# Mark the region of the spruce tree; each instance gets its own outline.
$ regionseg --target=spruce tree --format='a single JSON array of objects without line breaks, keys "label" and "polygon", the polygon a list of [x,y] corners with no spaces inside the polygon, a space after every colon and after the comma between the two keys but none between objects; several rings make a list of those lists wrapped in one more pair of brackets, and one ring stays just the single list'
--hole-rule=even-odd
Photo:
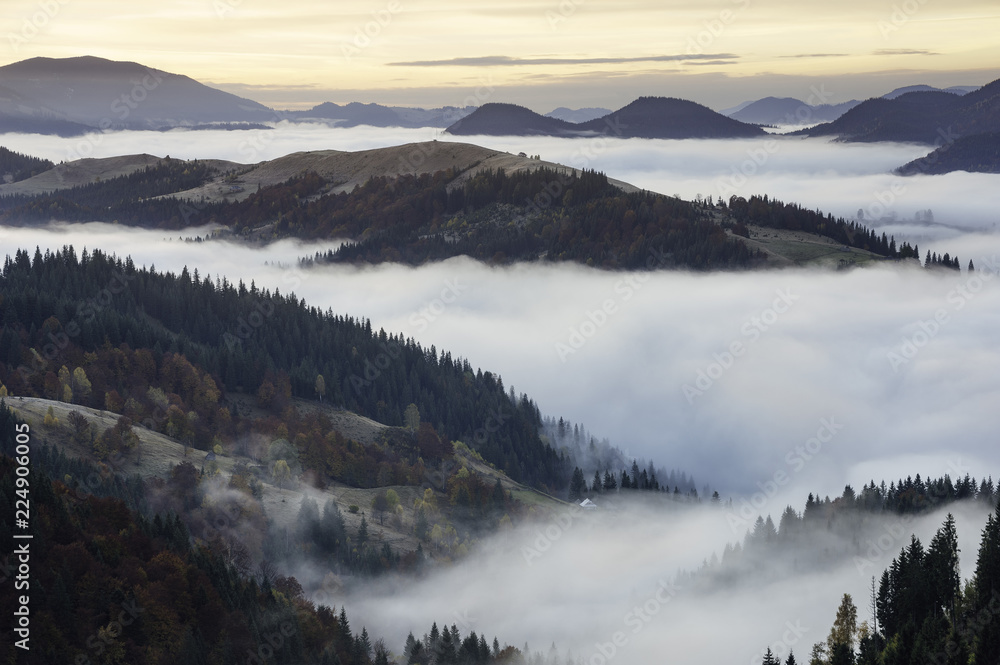
[{"label": "spruce tree", "polygon": [[571,478],[569,490],[569,499],[572,501],[578,501],[583,498],[583,496],[586,491],[586,482],[582,471],[579,467],[575,467]]}]

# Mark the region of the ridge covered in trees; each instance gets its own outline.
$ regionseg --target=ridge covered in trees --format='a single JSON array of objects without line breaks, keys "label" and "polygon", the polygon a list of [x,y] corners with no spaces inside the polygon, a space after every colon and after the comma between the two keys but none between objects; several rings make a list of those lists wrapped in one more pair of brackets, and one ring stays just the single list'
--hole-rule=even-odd
[{"label": "ridge covered in trees", "polygon": [[[0,282],[4,296],[0,304],[0,381],[10,393],[59,399],[64,395],[94,408],[133,410],[136,421],[151,418],[156,428],[189,439],[194,447],[210,449],[209,431],[234,432],[239,424],[223,400],[227,392],[254,392],[261,407],[280,417],[292,397],[316,398],[318,376],[324,377],[324,400],[391,426],[402,426],[407,405],[414,404],[427,428],[425,459],[429,461],[449,455],[437,442],[465,441],[486,460],[518,481],[555,491],[568,484],[569,470],[558,452],[540,440],[540,411],[530,399],[507,392],[499,376],[472,368],[468,361],[383,331],[373,331],[369,321],[309,308],[295,297],[184,271],[179,275],[135,268],[130,259],[115,259],[98,250],[78,256],[72,246],[53,253],[19,251],[6,259]],[[271,424],[275,433],[281,423],[295,446],[307,451],[320,427],[292,418]],[[75,379],[76,368],[82,368],[90,387]]]},{"label": "ridge covered in trees", "polygon": [[[753,195],[749,199],[733,195],[728,202],[728,209],[735,222],[734,234],[749,238],[748,224],[770,228],[808,232],[830,238],[846,246],[865,250],[888,259],[919,259],[919,246],[904,242],[897,247],[895,238],[884,233],[879,236],[876,231],[855,221],[848,221],[842,217],[834,218],[832,214],[807,209],[796,203],[786,203],[766,196]],[[926,267],[939,264],[943,267],[959,269],[958,258],[946,254],[938,260],[937,254],[927,253]]]},{"label": "ridge covered in trees", "polygon": [[814,646],[812,664],[819,665],[891,665],[917,663],[968,665],[1000,662],[1000,510],[1000,505],[988,518],[982,533],[973,575],[963,584],[959,563],[959,543],[954,517],[949,514],[926,548],[914,535],[882,573],[876,586],[873,578],[871,605],[874,611],[873,622],[857,624],[857,609],[850,595],[845,594],[827,642]]},{"label": "ridge covered in trees", "polygon": [[30,178],[54,167],[52,161],[19,153],[0,146],[0,184],[9,176],[10,182],[16,182]]},{"label": "ridge covered in trees", "polygon": [[[19,650],[11,638],[0,650],[5,661],[29,664],[68,663],[124,663],[230,665],[234,663],[316,663],[324,665],[388,665],[393,656],[385,641],[350,625],[346,610],[308,600],[296,578],[279,575],[267,564],[249,572],[243,559],[221,544],[194,540],[186,525],[174,512],[151,512],[143,483],[114,481],[90,484],[93,493],[71,488],[73,472],[109,481],[92,466],[55,457],[32,446],[32,470],[28,478],[31,494],[31,585],[20,590],[31,598],[31,649]],[[13,509],[16,432],[24,427],[4,404],[0,413],[0,537],[11,543]],[[437,658],[434,662],[465,663],[522,662],[520,651],[493,640],[493,648],[473,632],[464,640],[453,626],[454,651],[435,639],[426,653],[452,654],[454,660]],[[19,601],[15,593],[0,594],[0,610],[12,617]],[[405,646],[412,662],[425,663],[408,642]]]},{"label": "ridge covered in trees", "polygon": [[[484,171],[467,180],[462,188],[448,189],[453,175],[403,176],[396,180],[373,180],[346,196],[320,198],[286,221],[288,225],[312,225],[329,218],[329,237],[350,237],[358,240],[312,259],[324,262],[375,263],[393,261],[417,264],[461,255],[496,263],[516,261],[573,261],[607,269],[654,269],[680,267],[699,269],[747,268],[759,262],[759,256],[686,201],[647,192],[623,193],[602,174],[590,170],[568,175],[544,168],[526,172]],[[360,211],[374,211],[375,220],[359,214],[355,200],[368,202]],[[331,204],[341,207],[331,218],[327,209]]]}]

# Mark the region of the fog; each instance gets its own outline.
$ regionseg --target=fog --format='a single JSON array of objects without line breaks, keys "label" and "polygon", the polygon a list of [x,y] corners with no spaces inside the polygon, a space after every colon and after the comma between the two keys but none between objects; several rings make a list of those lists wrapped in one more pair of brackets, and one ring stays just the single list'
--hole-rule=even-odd
[{"label": "fog", "polygon": [[[943,243],[941,252],[948,251],[947,242],[960,231],[977,230],[995,231],[1000,218],[995,191],[1000,191],[1000,175],[958,172],[942,176],[899,177],[891,174],[892,169],[930,153],[931,147],[912,144],[847,144],[818,139],[773,135],[757,139],[723,140],[651,140],[604,137],[577,139],[538,137],[453,137],[433,128],[411,129],[359,127],[340,129],[320,124],[279,123],[274,130],[229,131],[109,132],[71,138],[12,134],[0,135],[0,146],[58,161],[144,152],[188,159],[216,158],[248,163],[279,157],[295,151],[329,149],[353,151],[434,139],[466,142],[515,153],[538,154],[545,160],[603,172],[646,189],[683,198],[762,194],[851,218],[863,209],[866,223],[924,245]],[[934,225],[907,224],[918,212],[932,210]]]},{"label": "fog", "polygon": [[[439,626],[457,624],[464,637],[471,630],[523,647],[546,654],[554,641],[562,659],[568,652],[588,664],[669,662],[690,663],[759,663],[766,646],[783,658],[793,649],[799,662],[807,662],[812,644],[826,640],[842,595],[850,592],[858,609],[858,621],[872,621],[868,603],[872,575],[878,577],[915,533],[926,546],[944,518],[943,511],[911,521],[898,518],[875,520],[862,530],[857,549],[826,534],[825,524],[805,538],[811,545],[780,552],[789,565],[779,564],[741,577],[738,582],[712,586],[712,569],[693,579],[678,575],[678,570],[694,571],[734,539],[720,508],[705,507],[676,510],[634,505],[617,511],[567,514],[486,540],[471,558],[412,583],[393,581],[364,586],[363,591],[340,598],[356,625],[377,626],[396,649],[410,630],[419,639],[435,620]],[[967,578],[974,570],[978,541],[988,508],[954,505],[960,542],[962,574]],[[847,548],[833,563],[818,563],[822,547]]]},{"label": "fog", "polygon": [[[607,141],[476,137],[472,142],[601,171],[640,186],[685,197],[759,192],[845,215],[862,209],[898,238],[962,257],[963,271],[927,271],[896,263],[842,272],[800,269],[702,274],[684,272],[612,273],[571,265],[491,267],[461,258],[417,268],[401,266],[297,268],[297,259],[339,244],[281,241],[263,248],[220,242],[183,242],[208,230],[148,231],[96,224],[0,229],[0,254],[26,248],[98,247],[160,270],[189,269],[293,293],[315,306],[361,317],[501,374],[506,385],[535,399],[543,413],[582,423],[632,456],[686,471],[734,501],[734,508],[626,506],[590,514],[530,523],[481,543],[477,555],[411,583],[389,581],[332,602],[346,604],[353,625],[385,637],[397,652],[409,630],[420,637],[435,620],[547,654],[551,642],[588,662],[756,662],[767,645],[783,656],[791,646],[802,663],[813,643],[825,640],[842,593],[851,593],[866,620],[868,586],[915,531],[926,544],[945,516],[940,511],[917,520],[868,524],[855,553],[818,569],[796,565],[713,592],[674,579],[742,537],[757,513],[777,518],[788,503],[800,511],[809,492],[837,497],[845,487],[920,474],[925,477],[998,476],[1000,451],[995,444],[1000,398],[1000,353],[995,342],[1000,321],[1000,235],[994,234],[999,176],[964,174],[900,179],[888,170],[928,152],[926,147],[906,145],[847,145],[785,136],[746,141]],[[187,132],[109,134],[89,143],[94,156],[144,152],[188,158],[266,159],[303,149],[359,149],[433,138],[428,130],[334,129],[317,126],[283,126],[273,132]],[[2,136],[0,145],[58,160],[81,145],[79,138]],[[985,511],[956,507],[964,576],[971,575]],[[806,562],[828,535],[817,534],[811,549],[784,554]],[[624,638],[608,657],[616,631]],[[735,186],[733,169],[748,179]],[[648,622],[634,611],[647,605]]]},{"label": "fog", "polygon": [[[8,229],[2,246],[95,247],[133,256],[137,264],[177,271],[183,266],[296,294],[310,304],[372,319],[373,324],[468,358],[473,365],[499,372],[507,385],[534,398],[544,413],[583,423],[598,437],[608,437],[630,456],[651,458],[659,465],[684,470],[726,495],[748,495],[775,484],[778,495],[767,503],[800,505],[809,491],[838,496],[846,485],[916,474],[935,476],[994,473],[1000,459],[995,443],[1000,382],[1000,354],[994,340],[1000,321],[1000,279],[995,278],[1000,242],[995,235],[964,238],[978,272],[932,272],[896,265],[843,272],[797,270],[703,274],[672,272],[628,274],[598,271],[571,265],[525,265],[496,269],[462,258],[414,269],[393,264],[361,269],[334,265],[299,272],[294,258],[331,246],[284,241],[261,250],[226,244],[179,242],[176,235],[93,224],[52,229]],[[769,484],[780,471],[783,482]]]}]

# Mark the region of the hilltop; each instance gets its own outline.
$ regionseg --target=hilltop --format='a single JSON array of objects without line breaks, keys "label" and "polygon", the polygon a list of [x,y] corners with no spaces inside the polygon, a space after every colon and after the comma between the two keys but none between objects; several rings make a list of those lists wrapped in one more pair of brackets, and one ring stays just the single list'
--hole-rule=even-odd
[{"label": "hilltop", "polygon": [[274,111],[263,105],[202,84],[186,76],[170,73],[133,62],[117,61],[88,56],[61,59],[37,57],[0,67],[0,86],[16,97],[17,105],[0,106],[5,122],[33,123],[36,128],[50,120],[84,129],[155,129],[218,122],[258,122],[276,119]]},{"label": "hilltop", "polygon": [[807,136],[836,136],[843,141],[873,142],[878,141],[899,141],[932,144],[938,147],[961,137],[1000,131],[1000,79],[964,95],[938,90],[930,90],[907,92],[891,99],[882,97],[867,100],[849,110],[836,120],[799,132]]},{"label": "hilltop", "polygon": [[729,118],[695,102],[675,98],[641,97],[624,107],[601,117],[579,123],[573,123],[554,117],[544,116],[523,107],[511,104],[486,104],[448,128],[446,132],[455,135],[494,135],[575,137],[606,136],[621,138],[673,139],[696,138],[734,138],[760,136],[765,133],[763,129]]}]

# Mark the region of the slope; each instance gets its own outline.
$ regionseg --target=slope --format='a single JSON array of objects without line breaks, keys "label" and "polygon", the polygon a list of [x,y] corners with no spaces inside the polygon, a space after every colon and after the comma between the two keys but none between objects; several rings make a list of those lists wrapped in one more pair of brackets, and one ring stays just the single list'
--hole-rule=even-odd
[{"label": "slope", "polygon": [[879,141],[900,141],[942,145],[963,136],[1000,131],[1000,79],[962,96],[942,91],[922,91],[905,93],[893,99],[877,98],[867,100],[849,111],[835,121],[800,131],[805,136],[838,136],[840,140],[868,142]]},{"label": "slope", "polygon": [[623,138],[677,139],[698,138],[735,138],[761,136],[766,133],[762,129],[722,115],[705,106],[687,100],[658,97],[641,97],[628,105],[603,117],[578,125],[580,129],[598,134],[607,134]]},{"label": "slope", "polygon": [[275,112],[261,104],[209,87],[186,76],[173,74],[131,62],[115,61],[88,56],[61,59],[37,57],[0,67],[0,86],[17,93],[19,102],[16,109],[3,108],[6,123],[16,120],[37,122],[49,115],[51,119],[107,129],[112,128],[149,129],[217,122],[264,121],[276,119]]},{"label": "slope", "polygon": [[[138,154],[101,158],[87,158],[59,164],[30,178],[17,182],[0,185],[0,196],[15,195],[26,195],[31,196],[48,193],[103,181],[134,173],[144,168],[154,166],[162,162],[163,158],[147,154]],[[201,163],[224,172],[231,171],[241,165],[223,160],[199,160]]]},{"label": "slope", "polygon": [[580,134],[581,127],[557,118],[544,116],[521,106],[503,103],[487,103],[466,117],[459,120],[447,128],[446,132],[453,135],[530,136],[534,135],[545,136],[575,136]]}]

